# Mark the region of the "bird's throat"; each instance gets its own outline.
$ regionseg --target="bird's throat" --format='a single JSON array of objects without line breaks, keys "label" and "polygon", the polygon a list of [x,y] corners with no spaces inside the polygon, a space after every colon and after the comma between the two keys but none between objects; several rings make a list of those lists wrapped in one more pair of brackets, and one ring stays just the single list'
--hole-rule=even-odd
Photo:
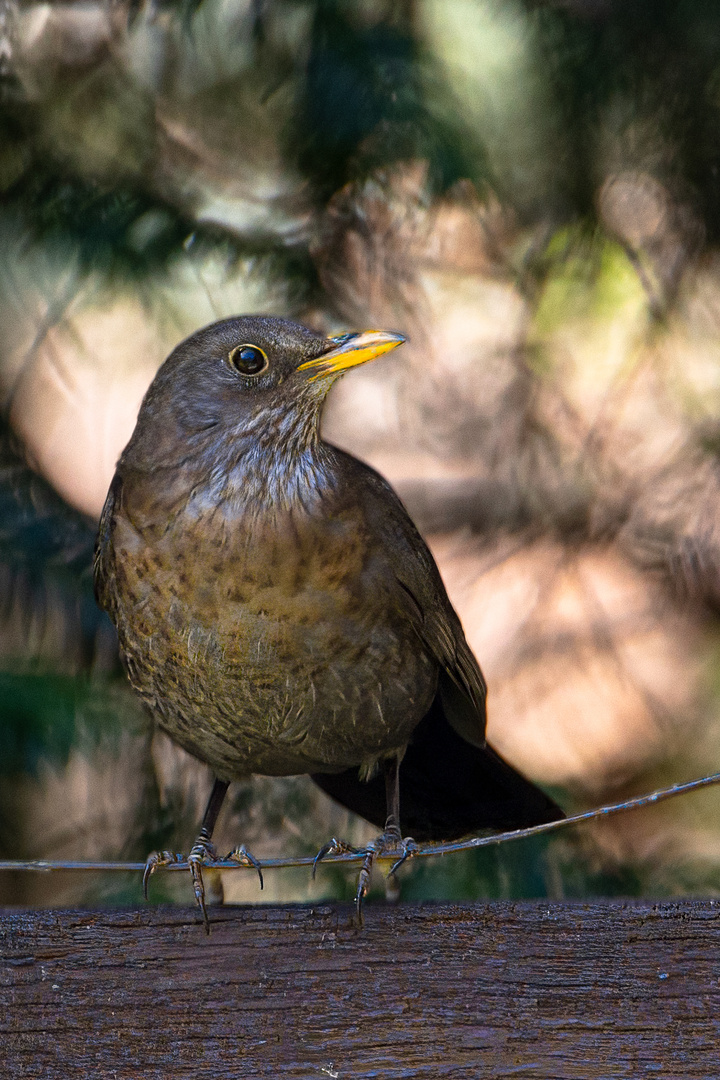
[{"label": "bird's throat", "polygon": [[308,509],[333,488],[333,448],[320,439],[317,422],[312,417],[302,424],[286,422],[281,413],[259,413],[241,427],[227,428],[220,437],[218,432],[208,433],[207,440],[198,441],[181,466],[190,503],[203,504],[201,512],[206,512],[210,505],[230,508],[233,513],[249,511]]}]

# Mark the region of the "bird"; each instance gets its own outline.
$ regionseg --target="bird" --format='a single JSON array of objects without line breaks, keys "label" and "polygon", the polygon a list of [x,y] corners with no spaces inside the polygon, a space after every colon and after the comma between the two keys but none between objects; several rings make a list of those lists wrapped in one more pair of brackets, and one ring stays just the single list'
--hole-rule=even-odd
[{"label": "bird", "polygon": [[[398,852],[398,864],[413,854],[417,840],[455,839],[478,829],[523,827],[563,817],[556,803],[497,754],[486,741],[486,685],[430,551],[390,484],[376,470],[322,438],[321,417],[328,390],[342,374],[403,344],[403,335],[378,330],[327,336],[290,320],[260,315],[226,318],[197,331],[177,346],[159,369],[142,402],[133,434],[122,452],[102,512],[94,555],[95,599],[114,621],[126,674],[160,728],[185,750],[210,766],[216,778],[199,834],[187,857],[196,898],[209,933],[201,869],[218,859],[211,836],[230,782],[256,774],[275,776],[307,774],[327,793],[383,830],[365,853],[356,894],[358,918],[376,857]],[[144,889],[153,870],[183,857],[161,851],[147,858]],[[242,862],[262,869],[242,844],[231,855]],[[334,837],[317,855],[347,848]]]}]

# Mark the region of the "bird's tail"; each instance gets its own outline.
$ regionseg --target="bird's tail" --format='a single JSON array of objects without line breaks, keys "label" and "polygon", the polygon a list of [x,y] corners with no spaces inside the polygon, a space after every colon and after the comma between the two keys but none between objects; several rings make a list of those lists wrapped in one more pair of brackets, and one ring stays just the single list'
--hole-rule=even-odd
[{"label": "bird's tail", "polygon": [[[402,832],[420,841],[452,840],[487,829],[510,830],[557,820],[565,816],[559,806],[538,787],[513,768],[488,744],[482,750],[464,740],[446,720],[440,701],[437,697],[430,710],[416,729],[400,767],[400,812]],[[352,769],[338,774],[316,774],[312,778],[322,789],[347,808],[382,828],[387,816],[384,779],[381,773],[364,782],[359,779],[357,770]]]}]

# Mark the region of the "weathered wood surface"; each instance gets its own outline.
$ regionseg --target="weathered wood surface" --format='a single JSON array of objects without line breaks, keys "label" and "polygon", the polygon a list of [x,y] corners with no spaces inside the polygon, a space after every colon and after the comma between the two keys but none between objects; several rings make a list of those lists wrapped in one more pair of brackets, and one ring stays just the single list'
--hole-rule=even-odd
[{"label": "weathered wood surface", "polygon": [[212,934],[207,939],[193,911],[147,907],[127,912],[3,911],[0,918],[0,1076],[49,1080],[81,1076],[93,1080],[175,1080],[186,1077],[362,1080],[369,1078],[511,1077],[518,1080],[719,1078],[720,1074],[720,902],[603,903],[540,902],[368,907],[364,930],[353,928],[347,906],[265,907],[214,910]]}]

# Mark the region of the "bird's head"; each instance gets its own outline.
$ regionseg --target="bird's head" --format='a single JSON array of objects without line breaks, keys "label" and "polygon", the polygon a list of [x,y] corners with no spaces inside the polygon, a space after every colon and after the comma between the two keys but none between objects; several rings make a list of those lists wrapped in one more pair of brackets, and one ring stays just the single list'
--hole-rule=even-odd
[{"label": "bird's head", "polygon": [[290,446],[316,434],[321,406],[332,383],[349,368],[368,362],[404,342],[402,335],[371,330],[328,338],[297,323],[268,316],[245,316],[221,320],[196,332],[176,347],[160,368],[143,401],[135,431],[121,460],[135,468],[175,464],[210,440],[220,440],[226,445],[243,436],[259,441],[285,439]]}]

